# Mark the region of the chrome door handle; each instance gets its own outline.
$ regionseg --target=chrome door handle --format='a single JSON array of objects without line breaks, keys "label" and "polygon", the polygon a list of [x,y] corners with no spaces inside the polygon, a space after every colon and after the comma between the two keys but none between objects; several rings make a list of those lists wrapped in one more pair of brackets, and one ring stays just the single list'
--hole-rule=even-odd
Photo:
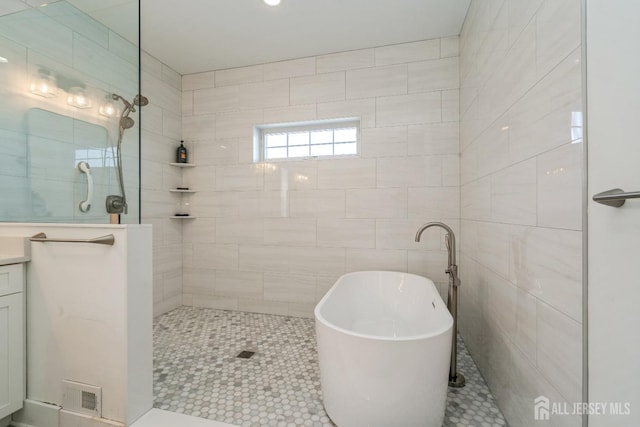
[{"label": "chrome door handle", "polygon": [[90,167],[88,163],[84,161],[80,161],[77,166],[80,171],[86,174],[87,182],[87,195],[86,200],[79,202],[79,208],[81,212],[88,212],[90,209],[93,196],[93,180]]},{"label": "chrome door handle", "polygon": [[611,190],[605,191],[594,195],[593,199],[595,202],[614,207],[622,207],[627,199],[631,199],[640,198],[640,191],[630,192],[625,192],[621,189],[617,188]]}]

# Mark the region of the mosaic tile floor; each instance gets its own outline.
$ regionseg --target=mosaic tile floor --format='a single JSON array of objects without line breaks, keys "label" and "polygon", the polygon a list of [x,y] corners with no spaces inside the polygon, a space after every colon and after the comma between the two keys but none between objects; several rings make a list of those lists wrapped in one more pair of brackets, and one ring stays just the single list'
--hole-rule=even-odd
[{"label": "mosaic tile floor", "polygon": [[[154,407],[170,411],[242,426],[333,426],[322,405],[313,320],[251,313],[182,307],[159,317],[154,322]],[[500,427],[507,426],[479,372],[460,339],[458,369],[466,376],[467,386],[460,389],[449,389],[444,426],[467,426]],[[244,349],[256,353],[248,359],[235,357]]]}]

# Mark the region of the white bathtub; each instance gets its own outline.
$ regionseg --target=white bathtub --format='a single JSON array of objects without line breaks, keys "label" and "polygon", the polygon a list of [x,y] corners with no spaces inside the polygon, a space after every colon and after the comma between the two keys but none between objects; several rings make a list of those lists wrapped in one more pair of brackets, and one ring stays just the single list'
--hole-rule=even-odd
[{"label": "white bathtub", "polygon": [[347,274],[339,278],[314,309],[324,408],[337,427],[442,426],[447,391],[453,320],[432,281],[423,277],[405,273],[381,271],[366,271]]}]

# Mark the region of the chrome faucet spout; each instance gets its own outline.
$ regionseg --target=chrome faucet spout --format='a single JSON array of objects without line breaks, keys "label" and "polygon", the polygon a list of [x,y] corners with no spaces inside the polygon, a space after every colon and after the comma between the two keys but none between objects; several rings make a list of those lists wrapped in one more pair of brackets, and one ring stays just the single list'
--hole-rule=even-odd
[{"label": "chrome faucet spout", "polygon": [[448,265],[451,266],[456,264],[456,247],[455,236],[453,230],[447,225],[441,222],[429,222],[420,227],[417,232],[415,238],[415,242],[420,242],[421,236],[424,231],[429,228],[434,227],[438,227],[444,229],[447,233],[445,237],[445,242],[447,247],[448,253]]}]

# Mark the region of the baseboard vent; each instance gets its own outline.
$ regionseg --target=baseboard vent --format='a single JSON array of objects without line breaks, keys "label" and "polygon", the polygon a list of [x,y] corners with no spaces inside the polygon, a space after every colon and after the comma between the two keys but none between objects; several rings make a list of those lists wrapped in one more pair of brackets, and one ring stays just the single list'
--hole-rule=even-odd
[{"label": "baseboard vent", "polygon": [[63,409],[73,412],[98,417],[102,417],[101,398],[101,388],[96,386],[89,385],[71,381],[63,380]]}]

